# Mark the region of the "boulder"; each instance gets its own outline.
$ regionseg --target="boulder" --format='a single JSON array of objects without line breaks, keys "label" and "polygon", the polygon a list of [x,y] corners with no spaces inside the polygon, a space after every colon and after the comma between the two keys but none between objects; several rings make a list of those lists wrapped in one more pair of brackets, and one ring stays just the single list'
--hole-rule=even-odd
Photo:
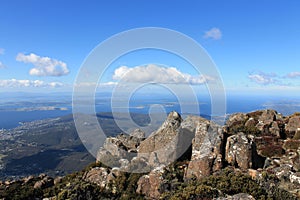
[{"label": "boulder", "polygon": [[241,194],[238,194],[231,196],[216,198],[213,200],[254,200],[256,199],[252,196],[248,194],[243,193],[239,193]]},{"label": "boulder", "polygon": [[166,120],[158,130],[150,135],[148,138],[141,142],[138,151],[138,156],[141,157],[149,158],[152,152],[156,152],[157,157],[159,164],[157,165],[164,164],[168,164],[176,160],[176,152],[178,140],[180,129],[180,125],[182,121],[181,115],[173,111],[168,116]]},{"label": "boulder", "polygon": [[135,129],[134,131],[129,134],[130,136],[141,139],[145,139],[145,132],[139,129]]},{"label": "boulder", "polygon": [[55,178],[54,181],[54,185],[58,185],[58,184],[62,183],[63,179],[64,178],[59,176]]},{"label": "boulder", "polygon": [[108,137],[110,138],[107,138],[103,146],[103,148],[109,152],[110,152],[111,155],[119,157],[123,157],[127,151],[127,149],[125,145],[124,145],[120,139],[112,137]]},{"label": "boulder", "polygon": [[88,182],[90,182],[96,184],[102,188],[105,188],[107,185],[108,184],[107,179],[109,174],[109,170],[107,168],[101,167],[96,167],[87,172],[83,177],[84,180]]},{"label": "boulder", "polygon": [[138,187],[137,188],[136,192],[139,194],[145,195],[147,197],[151,199],[159,199],[159,198],[164,191],[161,190],[163,182],[163,180],[164,166],[162,166],[157,168],[152,171],[147,175],[142,176],[139,180],[137,184]]},{"label": "boulder", "polygon": [[258,120],[261,122],[266,123],[273,123],[271,122],[276,121],[276,117],[277,113],[275,110],[271,110],[267,109],[268,110],[263,110],[262,114],[261,115]]},{"label": "boulder", "polygon": [[291,173],[289,177],[291,183],[298,184],[296,185],[300,186],[300,172],[295,172],[297,173]]},{"label": "boulder", "polygon": [[280,133],[280,129],[278,123],[276,121],[272,121],[274,122],[271,122],[269,130],[270,134],[271,134],[276,137],[279,138],[281,137]]},{"label": "boulder", "polygon": [[295,115],[290,117],[287,124],[285,128],[286,133],[288,137],[289,138],[293,138],[298,129],[299,127],[300,129],[300,116]]},{"label": "boulder", "polygon": [[37,181],[34,185],[34,189],[43,189],[51,187],[54,185],[54,181],[53,178],[46,176],[41,179],[43,180]]},{"label": "boulder", "polygon": [[251,117],[251,118],[248,119],[245,124],[246,127],[255,127],[257,123],[255,119]]},{"label": "boulder", "polygon": [[206,121],[198,117],[198,122],[197,126],[195,130],[195,137],[192,144],[192,153],[191,160],[189,163],[187,170],[185,174],[185,178],[188,179],[194,177],[200,179],[203,177],[211,175],[215,171],[222,169],[222,155],[223,135],[223,131],[222,127],[212,122]]},{"label": "boulder", "polygon": [[235,129],[235,127],[242,126],[246,123],[249,118],[246,114],[242,113],[237,113],[230,115],[225,125],[230,129],[228,130]]},{"label": "boulder", "polygon": [[248,138],[245,134],[240,132],[236,135],[231,136],[227,139],[225,157],[226,161],[233,166],[235,166],[245,170],[252,167],[252,140]]},{"label": "boulder", "polygon": [[121,144],[125,146],[128,151],[132,150],[136,150],[138,146],[139,146],[141,141],[145,139],[144,138],[143,136],[146,134],[139,130],[137,130],[131,134],[136,135],[140,137],[137,137],[130,135],[122,133],[116,137],[121,143]]}]

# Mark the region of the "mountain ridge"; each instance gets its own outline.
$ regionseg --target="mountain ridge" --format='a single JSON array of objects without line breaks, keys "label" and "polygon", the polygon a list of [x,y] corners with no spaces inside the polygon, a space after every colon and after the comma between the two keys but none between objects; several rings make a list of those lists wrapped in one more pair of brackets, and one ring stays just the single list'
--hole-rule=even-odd
[{"label": "mountain ridge", "polygon": [[[132,198],[163,199],[281,199],[300,199],[300,114],[296,113],[289,116],[284,116],[273,110],[261,110],[248,113],[235,113],[228,118],[224,126],[219,125],[213,122],[198,116],[190,116],[183,120],[179,113],[171,112],[161,127],[146,138],[142,131],[136,131],[128,135],[123,134],[107,138],[103,147],[99,151],[96,163],[85,170],[62,178],[59,184],[54,178],[43,176],[32,182],[29,188],[33,188],[33,192],[41,192],[36,198],[65,199],[128,199]],[[11,188],[17,182],[2,183],[1,187]],[[29,178],[20,181],[21,186]],[[129,172],[143,172],[137,174]]]}]

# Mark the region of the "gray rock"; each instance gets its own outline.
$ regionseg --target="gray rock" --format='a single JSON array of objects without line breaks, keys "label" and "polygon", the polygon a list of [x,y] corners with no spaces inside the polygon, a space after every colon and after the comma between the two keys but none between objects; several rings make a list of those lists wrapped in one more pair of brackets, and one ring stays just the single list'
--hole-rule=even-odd
[{"label": "gray rock", "polygon": [[264,123],[270,123],[274,121],[276,121],[276,117],[277,113],[275,110],[271,110],[267,109],[269,110],[264,110],[259,118],[259,122],[260,121]]},{"label": "gray rock", "polygon": [[252,167],[252,140],[251,140],[243,133],[239,133],[236,135],[230,136],[227,140],[226,147],[225,158],[229,164],[233,165],[245,170]]},{"label": "gray rock", "polygon": [[248,119],[249,118],[246,114],[242,113],[237,113],[230,115],[230,116],[226,122],[226,126],[231,127],[238,125],[244,125],[244,124]]},{"label": "gray rock", "polygon": [[47,176],[43,176],[43,179],[39,181],[37,181],[34,185],[34,189],[43,189],[51,187],[54,185],[54,181],[53,178]]},{"label": "gray rock", "polygon": [[107,168],[101,167],[96,167],[87,172],[83,177],[84,180],[92,183],[96,184],[102,188],[105,188],[107,185],[108,184],[107,179],[109,174],[109,170]]},{"label": "gray rock", "polygon": [[143,131],[139,129],[135,129],[132,133],[129,134],[130,136],[142,139],[146,138],[145,137],[145,132],[143,132]]},{"label": "gray rock", "polygon": [[185,178],[188,179],[194,177],[200,179],[211,174],[215,171],[222,169],[222,157],[221,150],[222,152],[223,131],[222,127],[218,125],[198,117],[197,122],[198,120],[197,126],[195,130],[195,138],[193,139],[192,150],[192,156],[185,174]]},{"label": "gray rock", "polygon": [[213,200],[254,200],[256,199],[252,196],[248,194],[243,193],[239,193],[241,194],[237,194],[232,196],[224,197],[216,198]]},{"label": "gray rock", "polygon": [[287,133],[288,137],[293,138],[293,137],[298,129],[299,127],[300,129],[300,116],[291,116],[288,121],[287,125],[286,125],[285,129]]},{"label": "gray rock", "polygon": [[161,190],[163,182],[163,178],[162,176],[164,172],[164,166],[160,166],[162,167],[159,167],[150,172],[149,175],[145,175],[140,178],[137,184],[138,186],[136,191],[138,194],[142,194],[151,199],[159,199],[159,198],[164,191]]},{"label": "gray rock", "polygon": [[289,177],[291,183],[292,183],[296,184],[300,186],[300,172],[295,172],[297,173],[291,173]]},{"label": "gray rock", "polygon": [[149,159],[150,155],[152,152],[156,152],[157,157],[160,164],[168,164],[176,160],[176,152],[179,135],[180,129],[180,125],[182,121],[182,119],[180,115],[176,112],[171,112],[168,116],[166,120],[159,129],[148,137],[148,138],[141,142],[138,151],[138,156],[143,157]]}]

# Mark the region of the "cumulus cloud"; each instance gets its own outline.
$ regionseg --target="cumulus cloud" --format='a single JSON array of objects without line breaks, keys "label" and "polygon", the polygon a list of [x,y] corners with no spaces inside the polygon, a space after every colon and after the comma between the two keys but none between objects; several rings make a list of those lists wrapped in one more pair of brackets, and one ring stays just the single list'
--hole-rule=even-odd
[{"label": "cumulus cloud", "polygon": [[214,27],[214,28],[211,29],[205,32],[204,37],[204,38],[208,39],[210,38],[216,40],[218,40],[222,38],[222,33],[220,29]]},{"label": "cumulus cloud", "polygon": [[29,63],[33,64],[35,67],[30,70],[28,74],[35,76],[61,76],[69,74],[69,69],[67,68],[67,64],[61,61],[47,57],[42,57],[32,53],[27,55],[23,54],[24,53],[20,53],[16,56],[16,60],[20,62]]},{"label": "cumulus cloud", "polygon": [[151,82],[155,83],[172,84],[195,84],[193,85],[204,84],[210,81],[214,81],[214,78],[209,76],[203,75],[193,76],[189,74],[183,73],[174,67],[164,67],[152,64],[144,66],[139,66],[132,68],[126,66],[122,66],[118,68],[114,71],[113,78],[115,80],[121,80],[125,82],[132,83],[147,83]]},{"label": "cumulus cloud", "polygon": [[276,78],[278,76],[274,73],[268,73],[261,72],[257,73],[253,73],[248,75],[248,78],[252,81],[257,83],[258,84],[267,85],[272,84],[278,82]]},{"label": "cumulus cloud", "polygon": [[0,61],[0,69],[3,68],[7,67]]},{"label": "cumulus cloud", "polygon": [[22,80],[12,79],[9,79],[5,80],[0,80],[0,87],[11,88],[29,87],[50,87],[52,88],[59,87],[63,86],[63,84],[59,82],[53,82],[47,83],[41,80]]},{"label": "cumulus cloud", "polygon": [[300,72],[291,72],[287,74],[286,77],[287,78],[296,78],[300,77]]},{"label": "cumulus cloud", "polygon": [[0,55],[3,55],[5,53],[5,49],[1,48],[0,49]]}]

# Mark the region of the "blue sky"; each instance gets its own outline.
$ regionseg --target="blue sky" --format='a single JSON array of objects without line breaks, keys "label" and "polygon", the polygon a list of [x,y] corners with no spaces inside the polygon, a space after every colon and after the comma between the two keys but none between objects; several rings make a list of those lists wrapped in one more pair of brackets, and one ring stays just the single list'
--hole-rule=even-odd
[{"label": "blue sky", "polygon": [[[34,0],[1,0],[0,5],[0,91],[71,91],[79,68],[92,49],[109,37],[120,32],[135,28],[148,27],[161,27],[176,30],[192,38],[205,48],[217,66],[222,78],[227,92],[242,93],[265,93],[296,94],[300,89],[300,15],[299,11],[300,1],[294,0],[279,0],[275,1],[267,0],[234,0],[228,1],[200,0],[182,1],[172,0],[118,0],[96,1],[46,0],[42,1]],[[181,59],[169,54],[156,51],[144,51],[127,55],[117,60],[112,64],[103,80],[105,82],[115,82],[119,80],[113,78],[116,70],[123,66],[137,70],[142,68],[150,76],[153,68],[146,68],[147,64],[155,63],[165,65],[165,71],[171,67],[177,68],[179,74],[197,78],[197,74]],[[202,86],[204,78],[199,76],[197,82]]]}]

